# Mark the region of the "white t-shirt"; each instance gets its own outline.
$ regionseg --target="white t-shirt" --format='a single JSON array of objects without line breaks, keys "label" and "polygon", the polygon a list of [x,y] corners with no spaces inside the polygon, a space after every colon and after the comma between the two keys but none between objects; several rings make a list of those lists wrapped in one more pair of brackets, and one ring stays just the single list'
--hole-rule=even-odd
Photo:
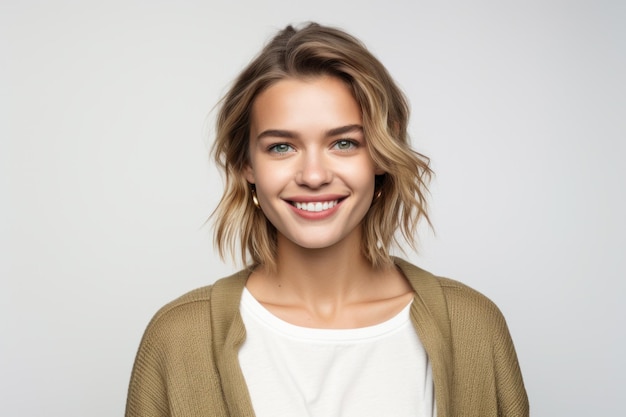
[{"label": "white t-shirt", "polygon": [[246,339],[239,353],[239,359],[257,417],[367,417],[371,416],[416,417],[435,417],[435,406],[431,367],[425,351],[410,321],[408,304],[399,314],[387,321],[373,326],[353,329],[319,329],[296,326],[279,319],[263,306],[244,288],[240,308],[246,331]]}]

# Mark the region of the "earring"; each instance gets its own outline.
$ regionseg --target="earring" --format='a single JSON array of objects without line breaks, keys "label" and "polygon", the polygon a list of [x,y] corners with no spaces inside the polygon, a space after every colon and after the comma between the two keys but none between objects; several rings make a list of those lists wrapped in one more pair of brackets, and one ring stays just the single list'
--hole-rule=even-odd
[{"label": "earring", "polygon": [[257,209],[260,209],[260,205],[256,194],[256,190],[254,185],[251,185],[250,189],[252,198],[252,201],[254,205]]},{"label": "earring", "polygon": [[382,193],[382,189],[380,187],[375,193],[374,198],[373,200],[375,201],[379,199],[381,197]]}]

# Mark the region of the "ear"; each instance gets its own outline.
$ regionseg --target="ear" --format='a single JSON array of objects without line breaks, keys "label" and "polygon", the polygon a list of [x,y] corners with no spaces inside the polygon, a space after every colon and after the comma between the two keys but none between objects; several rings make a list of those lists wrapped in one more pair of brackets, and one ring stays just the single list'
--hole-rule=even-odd
[{"label": "ear", "polygon": [[244,176],[248,183],[253,184],[255,184],[255,179],[254,172],[252,168],[249,164],[246,164],[243,171]]}]

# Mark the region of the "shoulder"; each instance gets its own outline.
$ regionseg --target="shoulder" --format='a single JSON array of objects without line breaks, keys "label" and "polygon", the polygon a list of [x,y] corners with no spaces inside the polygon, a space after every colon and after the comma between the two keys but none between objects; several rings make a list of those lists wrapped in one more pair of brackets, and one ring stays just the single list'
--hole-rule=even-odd
[{"label": "shoulder", "polygon": [[483,318],[487,317],[500,318],[502,314],[496,304],[489,298],[480,292],[463,283],[452,279],[441,277],[437,277],[446,299],[450,313],[455,312],[459,313],[464,312],[469,315],[475,315]]},{"label": "shoulder", "polygon": [[[207,411],[220,406],[221,392],[217,370],[214,341],[219,340],[219,332],[229,328],[231,321],[226,320],[238,309],[239,299],[237,295],[238,288],[243,288],[247,274],[242,272],[219,280],[212,285],[203,287],[189,292],[162,307],[153,317],[145,331],[138,349],[132,372],[127,401],[127,416],[167,416],[172,409],[187,410],[190,405],[207,407]],[[216,320],[214,316],[223,316],[221,321]]]},{"label": "shoulder", "polygon": [[175,299],[159,309],[153,317],[148,326],[148,330],[156,330],[165,327],[173,327],[172,324],[183,324],[180,322],[189,322],[194,320],[194,318],[201,318],[209,313],[210,307],[212,285],[208,285],[191,291]]},{"label": "shoulder", "polygon": [[215,289],[226,287],[232,291],[225,294],[223,290],[218,294],[221,309],[229,306],[233,309],[237,309],[239,302],[238,292],[242,289],[248,274],[245,270],[218,280],[214,284],[195,289],[173,300],[158,310],[149,323],[144,334],[144,339],[142,343],[161,346],[174,345],[180,341],[196,337],[203,338],[210,337],[213,309],[212,305],[216,296]]},{"label": "shoulder", "polygon": [[494,302],[480,292],[459,281],[435,275],[418,267],[400,259],[396,259],[396,263],[401,269],[415,290],[418,297],[423,299],[425,304],[430,306],[431,311],[444,309],[451,326],[456,327],[460,326],[464,327],[469,326],[474,328],[495,329],[501,328],[504,323],[504,319],[501,312]]},{"label": "shoulder", "polygon": [[447,278],[437,277],[445,297],[451,332],[457,346],[457,351],[465,351],[471,346],[482,351],[490,357],[499,355],[502,350],[509,351],[508,356],[513,349],[513,345],[506,319],[497,305],[489,298],[478,291],[460,282]]},{"label": "shoulder", "polygon": [[[475,408],[478,404],[482,410],[490,408],[497,411],[497,415],[516,416],[528,416],[528,402],[515,350],[505,319],[496,304],[483,294],[458,281],[434,275],[402,260],[395,261],[411,283],[415,291],[414,309],[419,313],[414,321],[424,344],[432,360],[434,373],[452,363],[454,401],[459,408],[468,407]],[[433,326],[437,326],[437,331],[432,331]]]},{"label": "shoulder", "polygon": [[179,355],[185,344],[189,345],[189,340],[202,340],[206,343],[211,341],[211,310],[210,306],[212,285],[193,290],[174,300],[159,309],[150,321],[144,332],[139,349],[138,358],[145,356],[153,358],[159,366],[163,365],[165,358]]}]

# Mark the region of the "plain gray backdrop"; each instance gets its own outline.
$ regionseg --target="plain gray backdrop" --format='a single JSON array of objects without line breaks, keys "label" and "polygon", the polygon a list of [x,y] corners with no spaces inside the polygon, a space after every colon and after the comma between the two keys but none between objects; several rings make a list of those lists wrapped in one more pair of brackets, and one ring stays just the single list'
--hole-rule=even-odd
[{"label": "plain gray backdrop", "polygon": [[625,319],[626,171],[622,162],[626,148],[626,7],[622,1],[336,1],[136,1],[0,1],[0,402],[3,416],[122,416],[131,368],[142,332],[156,310],[170,300],[239,268],[220,261],[212,247],[211,228],[204,223],[221,194],[221,179],[207,156],[212,136],[212,109],[231,81],[274,32],[288,24],[312,20],[341,27],[361,38],[386,66],[409,97],[412,107],[411,135],[416,148],[431,157],[437,176],[432,185],[432,215],[436,233],[423,229],[420,254],[408,252],[406,258],[435,273],[463,281],[493,299],[505,313],[518,353],[534,416],[626,415]]}]

